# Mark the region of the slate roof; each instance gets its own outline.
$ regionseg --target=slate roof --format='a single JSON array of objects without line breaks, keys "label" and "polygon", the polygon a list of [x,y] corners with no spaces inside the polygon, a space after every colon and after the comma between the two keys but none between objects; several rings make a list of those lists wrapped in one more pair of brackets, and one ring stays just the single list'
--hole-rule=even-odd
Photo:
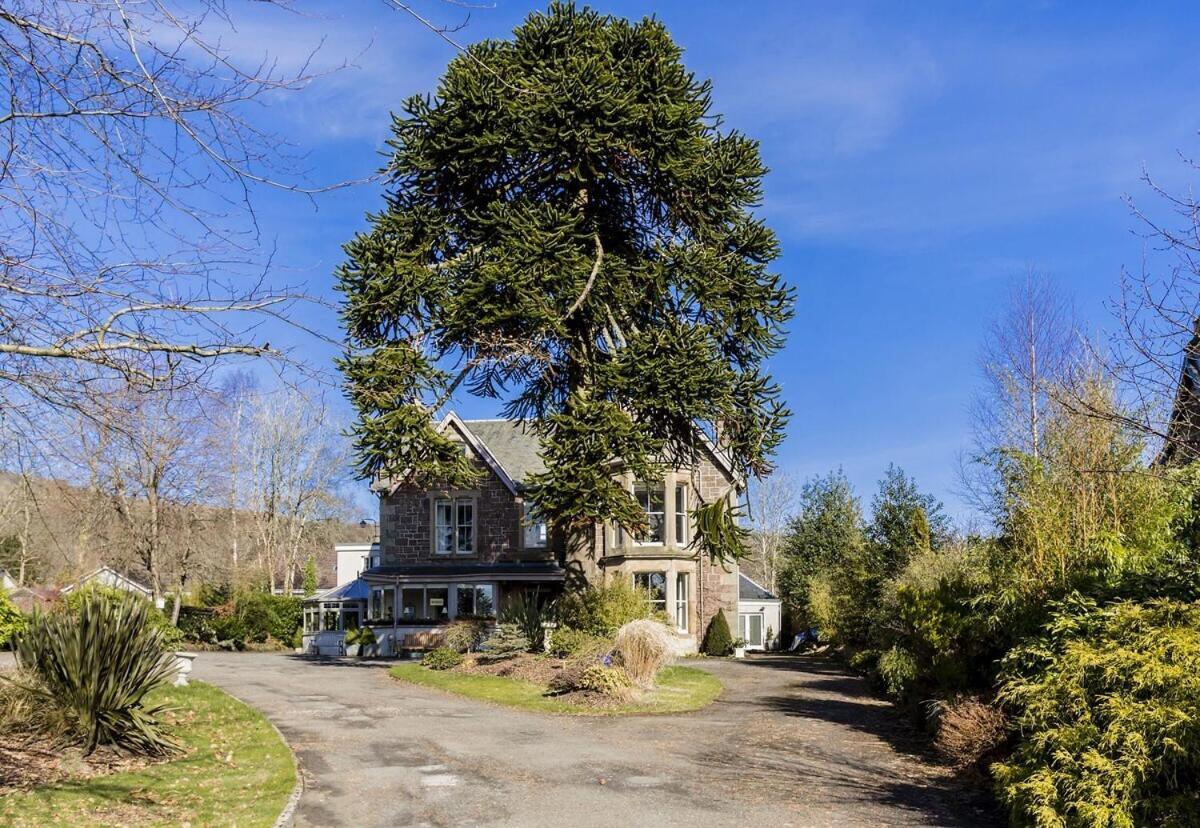
[{"label": "slate roof", "polygon": [[524,421],[518,420],[488,419],[484,420],[463,420],[462,422],[487,449],[512,480],[520,485],[525,484],[531,474],[545,471],[545,466],[540,455],[540,445],[537,437]]},{"label": "slate roof", "polygon": [[780,600],[779,598],[768,591],[760,585],[743,574],[739,573],[739,600],[746,600],[750,601],[767,600],[771,601]]}]

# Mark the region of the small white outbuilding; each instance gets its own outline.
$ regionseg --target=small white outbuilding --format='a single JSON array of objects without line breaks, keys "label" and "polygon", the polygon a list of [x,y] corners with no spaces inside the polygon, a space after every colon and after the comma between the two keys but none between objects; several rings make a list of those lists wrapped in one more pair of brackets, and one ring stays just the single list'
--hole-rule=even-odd
[{"label": "small white outbuilding", "polygon": [[738,628],[733,634],[745,640],[747,650],[756,651],[774,649],[780,633],[781,623],[781,599],[744,574],[739,575]]}]

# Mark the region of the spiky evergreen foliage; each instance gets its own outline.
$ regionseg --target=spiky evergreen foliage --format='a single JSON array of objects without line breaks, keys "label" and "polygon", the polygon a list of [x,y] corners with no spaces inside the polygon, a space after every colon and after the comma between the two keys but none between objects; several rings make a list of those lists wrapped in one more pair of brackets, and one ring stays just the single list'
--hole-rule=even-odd
[{"label": "spiky evergreen foliage", "polygon": [[[660,462],[690,464],[719,427],[723,446],[742,475],[765,473],[788,415],[762,362],[781,346],[783,325],[791,315],[792,293],[768,267],[779,251],[774,233],[750,213],[761,197],[762,162],[755,142],[721,125],[711,111],[710,84],[689,73],[663,24],[650,18],[636,23],[557,3],[525,20],[509,40],[482,42],[451,62],[434,97],[411,97],[394,120],[386,209],[370,217],[371,228],[346,245],[348,260],[339,271],[350,350],[341,363],[359,418],[355,431],[361,474],[468,483],[474,470],[452,443],[435,431],[430,418],[460,386],[479,396],[507,399],[505,415],[530,419],[543,442],[547,471],[534,480],[533,500],[553,525],[582,534],[592,521],[608,519],[639,530],[645,515],[612,475],[615,457],[640,477],[656,479]],[[734,556],[730,531],[697,539],[715,557]]]},{"label": "spiky evergreen foliage", "polygon": [[86,753],[90,753],[104,743],[139,754],[164,755],[178,748],[174,740],[164,731],[160,716],[163,707],[146,703],[148,693],[167,684],[176,674],[177,664],[159,628],[151,620],[152,605],[138,597],[87,589],[77,603],[50,614],[35,612],[27,630],[17,636],[15,649],[19,666],[37,681],[27,688],[65,711]]}]

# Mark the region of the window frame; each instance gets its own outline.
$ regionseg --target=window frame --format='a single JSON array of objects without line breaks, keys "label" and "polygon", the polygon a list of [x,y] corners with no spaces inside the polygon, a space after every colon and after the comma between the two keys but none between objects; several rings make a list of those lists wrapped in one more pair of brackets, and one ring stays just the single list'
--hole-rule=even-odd
[{"label": "window frame", "polygon": [[[634,484],[633,495],[647,517],[647,531],[644,536],[637,534],[630,533],[635,546],[662,546],[666,544],[666,517],[667,513],[666,502],[666,484],[664,480],[657,483],[638,482]],[[650,511],[651,499],[651,494],[657,492],[661,497],[661,510]],[[652,516],[658,516],[658,538],[654,539],[650,537],[652,530]],[[640,493],[645,493],[645,502],[640,497]]]},{"label": "window frame", "polygon": [[[636,572],[632,573],[633,585],[636,592],[644,593],[644,597],[654,612],[661,612],[666,615],[668,596],[668,588],[667,571],[655,570],[654,571]],[[662,578],[662,599],[651,598],[654,588],[651,582],[655,575]],[[639,585],[639,579],[645,579],[646,586]]]},{"label": "window frame", "polygon": [[690,540],[690,525],[688,509],[688,487],[686,483],[675,482],[674,518],[675,545],[682,548],[687,546]]},{"label": "window frame", "polygon": [[[477,534],[477,515],[476,500],[475,496],[454,495],[434,496],[432,507],[432,527],[431,531],[432,551],[435,556],[472,556],[476,554]],[[464,528],[469,536],[469,548],[461,549]],[[443,531],[449,529],[448,548],[442,548]],[[448,525],[443,522],[443,506],[448,510]],[[464,508],[469,510],[469,520],[464,522],[462,518]]]},{"label": "window frame", "polygon": [[[690,573],[677,571],[675,581],[675,612],[674,619],[676,629],[680,632],[686,633],[690,631]],[[683,623],[680,623],[681,618]]]},{"label": "window frame", "polygon": [[[522,532],[522,549],[545,549],[548,545],[548,528],[545,520],[538,517],[535,510],[526,503],[523,507]],[[531,533],[536,527],[540,527],[540,540],[531,541]]]}]

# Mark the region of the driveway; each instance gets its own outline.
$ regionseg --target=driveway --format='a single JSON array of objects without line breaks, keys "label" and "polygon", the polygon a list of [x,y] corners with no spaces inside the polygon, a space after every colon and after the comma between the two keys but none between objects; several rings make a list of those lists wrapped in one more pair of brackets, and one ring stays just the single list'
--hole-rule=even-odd
[{"label": "driveway", "polygon": [[281,654],[203,653],[195,663],[195,677],[217,684],[263,711],[282,730],[296,752],[307,785],[296,816],[297,825],[326,826],[442,825],[599,826],[605,825],[712,826],[750,825],[837,826],[927,825],[972,826],[995,824],[984,798],[959,788],[947,772],[919,756],[915,735],[887,704],[868,696],[861,680],[818,658],[769,656],[738,662],[693,662],[719,676],[727,689],[713,706],[693,714],[615,718],[555,716],[527,713],[467,700],[392,680],[381,663],[307,659]]}]

